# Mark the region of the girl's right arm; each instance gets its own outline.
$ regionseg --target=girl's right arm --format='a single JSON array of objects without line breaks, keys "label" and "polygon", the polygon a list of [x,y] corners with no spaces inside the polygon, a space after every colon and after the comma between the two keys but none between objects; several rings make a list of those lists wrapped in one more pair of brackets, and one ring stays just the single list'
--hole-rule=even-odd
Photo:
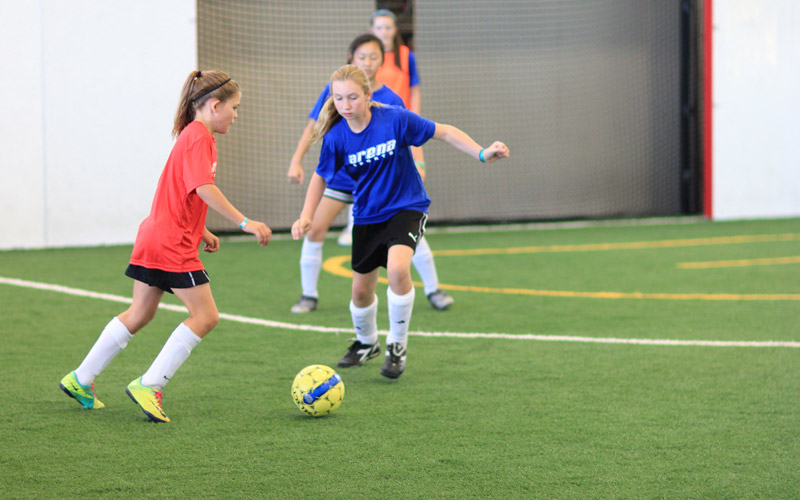
[{"label": "girl's right arm", "polygon": [[260,245],[265,247],[269,242],[272,234],[271,229],[261,222],[246,219],[244,215],[231,204],[215,184],[204,184],[195,189],[199,197],[211,208],[227,219],[237,224],[245,224],[240,228],[244,231],[255,235]]},{"label": "girl's right arm", "polygon": [[316,120],[310,119],[308,124],[303,133],[299,141],[295,152],[292,157],[288,173],[289,182],[302,184],[304,180],[304,174],[302,166],[302,159],[310,147],[311,143],[311,137],[313,129]]},{"label": "girl's right arm", "polygon": [[304,205],[299,219],[295,221],[292,227],[292,233],[293,239],[297,240],[303,237],[306,232],[310,230],[313,218],[324,192],[326,185],[326,180],[315,172],[312,176],[309,185]]}]

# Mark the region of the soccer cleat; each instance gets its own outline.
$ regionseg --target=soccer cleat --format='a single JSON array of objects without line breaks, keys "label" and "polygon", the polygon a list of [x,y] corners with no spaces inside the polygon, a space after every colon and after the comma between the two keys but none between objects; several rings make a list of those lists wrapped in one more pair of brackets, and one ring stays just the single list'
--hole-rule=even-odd
[{"label": "soccer cleat", "polygon": [[318,300],[317,298],[301,295],[300,299],[296,304],[291,307],[291,312],[297,314],[304,314],[312,311],[316,309]]},{"label": "soccer cleat", "polygon": [[339,236],[337,240],[338,244],[341,246],[347,247],[352,246],[352,226],[346,226],[342,231]]},{"label": "soccer cleat", "polygon": [[377,341],[375,344],[364,344],[357,340],[355,340],[353,344],[349,347],[348,351],[343,358],[339,361],[337,366],[341,368],[345,368],[363,365],[364,362],[377,356],[380,352],[380,345]]},{"label": "soccer cleat", "polygon": [[437,289],[437,290],[428,295],[427,297],[433,308],[440,311],[446,310],[448,308],[454,303],[454,299],[441,289]]},{"label": "soccer cleat", "polygon": [[387,344],[386,357],[380,373],[386,377],[394,379],[398,378],[403,373],[405,365],[406,353],[405,345],[398,343]]},{"label": "soccer cleat", "polygon": [[75,370],[62,378],[59,387],[69,396],[77,400],[82,405],[84,409],[101,409],[106,406],[94,395],[93,383],[87,386],[79,383]]},{"label": "soccer cleat", "polygon": [[142,384],[141,377],[133,381],[126,387],[126,393],[134,402],[138,404],[151,421],[156,422],[170,422],[170,420],[164,412],[162,406],[162,392],[158,391],[151,387]]}]

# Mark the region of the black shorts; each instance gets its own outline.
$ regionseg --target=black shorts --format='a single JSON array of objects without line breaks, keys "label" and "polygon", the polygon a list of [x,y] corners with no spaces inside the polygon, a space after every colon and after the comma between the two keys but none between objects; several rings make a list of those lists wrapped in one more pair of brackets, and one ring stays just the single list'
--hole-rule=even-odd
[{"label": "black shorts", "polygon": [[136,280],[161,289],[169,293],[173,293],[172,288],[189,288],[207,283],[211,280],[205,270],[186,272],[179,273],[147,268],[137,265],[129,264],[124,274]]},{"label": "black shorts", "polygon": [[396,214],[386,221],[373,224],[354,224],[352,236],[353,239],[351,264],[353,271],[364,274],[368,273],[379,267],[387,268],[388,252],[390,247],[398,244],[407,246],[415,250],[418,242],[424,233],[427,217],[426,213],[413,210],[405,210]]}]

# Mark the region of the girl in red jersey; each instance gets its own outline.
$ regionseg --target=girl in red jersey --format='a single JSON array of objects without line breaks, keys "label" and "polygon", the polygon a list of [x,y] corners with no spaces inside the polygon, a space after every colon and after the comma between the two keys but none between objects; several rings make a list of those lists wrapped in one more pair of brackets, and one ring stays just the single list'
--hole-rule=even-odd
[{"label": "girl in red jersey", "polygon": [[105,406],[94,394],[93,381],[126,345],[132,336],[152,320],[165,291],[176,295],[188,309],[190,317],[177,326],[148,370],[128,385],[125,391],[153,422],[170,422],[162,407],[162,390],[194,348],[217,324],[219,316],[211,291],[208,277],[198,255],[200,242],[206,252],[217,252],[220,240],[204,226],[208,206],[245,231],[255,235],[260,245],[268,245],[272,231],[263,223],[250,220],[235,208],[214,184],[217,162],[214,134],[226,134],[236,117],[241,95],[238,84],[221,71],[193,71],[184,84],[174,122],[173,134],[177,139],[160,178],[149,216],[140,225],[126,275],[134,279],[133,299],[129,308],[109,322],[79,367],[61,379],[60,388],[87,409],[99,409]]}]

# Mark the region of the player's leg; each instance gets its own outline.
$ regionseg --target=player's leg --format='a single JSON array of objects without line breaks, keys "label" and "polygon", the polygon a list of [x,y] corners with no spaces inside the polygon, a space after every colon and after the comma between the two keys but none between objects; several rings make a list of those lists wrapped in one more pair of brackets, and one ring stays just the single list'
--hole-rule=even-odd
[{"label": "player's leg", "polygon": [[390,326],[387,341],[386,357],[380,374],[390,378],[397,378],[404,372],[408,334],[415,296],[415,292],[411,277],[410,269],[414,248],[402,244],[398,244],[390,247],[388,253],[387,273],[389,284],[387,292],[389,319]]},{"label": "player's leg", "polygon": [[307,313],[316,309],[319,296],[317,286],[322,264],[322,251],[325,237],[333,221],[345,206],[345,202],[327,196],[323,196],[312,220],[312,226],[304,239],[301,251],[300,266],[302,293],[300,299],[291,309],[292,313],[300,314]]},{"label": "player's leg", "polygon": [[346,207],[348,218],[348,222],[345,228],[343,229],[338,238],[337,241],[340,246],[352,246],[352,231],[354,223],[353,214],[353,205],[351,204]]},{"label": "player's leg", "polygon": [[361,366],[364,362],[377,356],[381,350],[378,338],[377,319],[378,300],[375,291],[377,285],[379,269],[378,267],[367,273],[353,272],[352,296],[350,304],[350,310],[353,323],[356,334],[356,338],[343,358],[339,361],[338,366],[343,368],[357,366]]},{"label": "player's leg", "polygon": [[450,307],[455,300],[445,292],[439,288],[439,282],[433,254],[428,244],[427,239],[423,236],[418,243],[414,255],[412,259],[412,263],[422,279],[424,287],[424,292],[432,307],[437,310],[444,310]]},{"label": "player's leg", "polygon": [[194,347],[218,324],[219,314],[208,282],[189,288],[172,288],[175,295],[182,301],[189,311],[189,318],[176,327],[147,371],[140,377],[130,383],[126,389],[128,394],[142,409],[151,420],[158,422],[170,422],[162,407],[162,390],[189,356]]},{"label": "player's leg", "polygon": [[74,398],[86,409],[99,409],[104,407],[103,403],[96,398],[93,387],[94,380],[107,366],[127,345],[132,336],[153,318],[164,292],[159,288],[148,285],[140,281],[134,281],[132,304],[127,310],[111,320],[105,327],[93,346],[77,369],[64,377],[61,381],[60,386],[65,393]]}]

